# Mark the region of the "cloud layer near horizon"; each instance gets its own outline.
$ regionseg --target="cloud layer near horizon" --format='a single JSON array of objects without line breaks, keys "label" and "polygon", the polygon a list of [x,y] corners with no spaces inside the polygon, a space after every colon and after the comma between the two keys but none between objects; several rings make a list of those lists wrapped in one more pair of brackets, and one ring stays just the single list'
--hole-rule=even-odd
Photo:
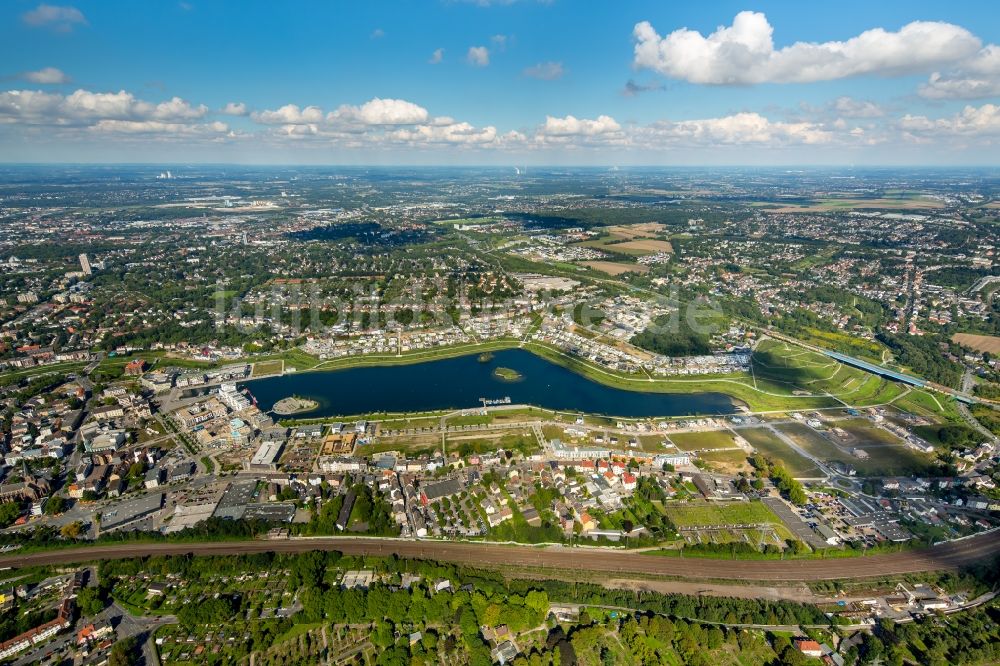
[{"label": "cloud layer near horizon", "polygon": [[[547,115],[534,126],[503,131],[492,125],[478,126],[443,115],[435,116],[421,105],[403,99],[373,98],[359,105],[343,104],[327,112],[315,104],[303,107],[291,103],[274,109],[252,110],[242,102],[232,102],[217,110],[176,97],[159,102],[145,101],[126,91],[96,92],[80,89],[68,94],[31,90],[0,91],[0,129],[14,127],[63,141],[110,135],[126,138],[156,137],[160,140],[235,142],[255,140],[270,144],[311,142],[317,145],[353,148],[397,146],[418,147],[446,146],[517,152],[554,148],[574,150],[622,149],[667,150],[678,147],[787,146],[862,146],[894,141],[922,144],[939,140],[974,140],[979,145],[990,144],[1000,139],[1000,107],[992,104],[970,105],[958,112],[935,117],[918,114],[890,115],[876,103],[845,97],[836,98],[823,108],[809,110],[812,118],[781,119],[746,110],[713,118],[663,119],[644,124],[622,122],[607,114],[591,118]],[[243,126],[234,128],[230,122],[238,120]]]}]

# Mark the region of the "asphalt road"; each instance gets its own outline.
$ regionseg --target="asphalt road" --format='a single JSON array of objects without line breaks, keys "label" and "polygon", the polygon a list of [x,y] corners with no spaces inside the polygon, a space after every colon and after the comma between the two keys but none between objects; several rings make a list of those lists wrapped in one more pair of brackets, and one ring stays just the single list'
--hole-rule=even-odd
[{"label": "asphalt road", "polygon": [[314,550],[337,550],[347,554],[384,556],[395,554],[402,557],[439,560],[482,567],[526,566],[541,568],[583,570],[621,575],[630,573],[688,578],[758,581],[809,581],[872,577],[942,570],[956,570],[1000,555],[1000,530],[975,537],[919,550],[846,558],[785,560],[727,560],[700,558],[665,557],[606,549],[547,547],[366,538],[334,537],[264,541],[104,545],[0,557],[0,567],[21,567],[52,564],[65,564],[153,555],[227,555],[263,552],[293,553]]}]

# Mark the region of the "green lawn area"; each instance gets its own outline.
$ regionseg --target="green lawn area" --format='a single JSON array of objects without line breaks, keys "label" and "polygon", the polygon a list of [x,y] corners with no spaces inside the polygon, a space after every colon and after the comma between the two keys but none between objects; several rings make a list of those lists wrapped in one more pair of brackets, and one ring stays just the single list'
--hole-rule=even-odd
[{"label": "green lawn area", "polygon": [[[835,461],[852,465],[860,476],[871,476],[925,474],[932,469],[932,458],[910,448],[893,436],[862,420],[845,420],[835,424],[851,434],[852,438],[844,439],[840,449],[819,433],[801,423],[784,424],[777,427],[804,449],[824,461]],[[868,458],[863,460],[849,453],[855,447],[861,448],[868,453]]]},{"label": "green lawn area", "polygon": [[713,503],[705,502],[667,503],[664,508],[666,514],[677,528],[690,527],[704,527],[755,524],[768,524],[781,525],[781,519],[769,508],[760,501]]},{"label": "green lawn area", "polygon": [[803,478],[820,475],[819,470],[812,461],[795,451],[787,445],[769,429],[761,427],[740,429],[739,434],[743,437],[759,452],[772,459],[780,461],[793,476]]},{"label": "green lawn area", "polygon": [[[161,436],[165,434],[165,428],[158,422],[154,421],[150,421],[145,428],[140,428],[137,432],[137,443],[142,444],[150,440]],[[154,431],[154,433],[147,432],[146,427],[150,430]]]},{"label": "green lawn area", "polygon": [[498,449],[522,451],[525,455],[529,455],[539,449],[539,445],[533,433],[527,430],[516,430],[512,431],[490,431],[489,435],[501,435],[497,437],[473,437],[469,435],[449,434],[446,439],[447,452],[458,451],[460,455],[465,456],[475,453],[479,454],[498,450]]},{"label": "green lawn area", "polygon": [[660,435],[639,435],[638,440],[643,451],[654,453],[659,453],[664,451],[664,447],[663,445],[665,438]]},{"label": "green lawn area", "polygon": [[492,415],[488,414],[484,415],[476,414],[470,414],[468,415],[461,415],[447,418],[446,423],[449,426],[479,425],[483,425],[492,423],[493,419]]},{"label": "green lawn area", "polygon": [[915,389],[893,401],[894,406],[907,412],[941,421],[951,421],[960,422],[961,418],[958,412],[953,399],[943,395],[937,395],[921,389]]},{"label": "green lawn area", "polygon": [[428,427],[436,427],[440,425],[440,417],[418,417],[414,418],[383,419],[379,421],[382,429],[397,430],[403,430]]},{"label": "green lawn area", "polygon": [[723,449],[737,447],[731,433],[727,431],[718,430],[714,431],[679,433],[669,435],[669,439],[679,448],[686,451],[690,451],[708,449]]},{"label": "green lawn area", "polygon": [[281,635],[276,637],[271,645],[274,646],[298,637],[324,625],[320,622],[314,623],[305,623],[295,624],[289,629]]},{"label": "green lawn area", "polygon": [[382,437],[376,443],[357,447],[361,455],[371,455],[377,453],[389,451],[399,451],[415,457],[425,454],[429,455],[441,451],[441,433],[432,434],[406,435],[395,437]]},{"label": "green lawn area", "polygon": [[904,390],[900,385],[877,376],[839,363],[822,354],[801,348],[776,340],[763,340],[758,346],[753,355],[754,372],[760,388],[764,388],[761,383],[787,391],[807,392],[814,395],[832,395],[851,405],[862,406],[886,403],[898,397]]},{"label": "green lawn area", "polygon": [[253,363],[252,377],[258,377],[279,374],[283,371],[284,361],[280,359],[275,360],[261,361]]},{"label": "green lawn area", "polygon": [[834,445],[813,429],[802,423],[777,424],[776,428],[792,439],[797,445],[810,454],[822,460],[847,460],[852,463],[857,460],[852,456],[846,456]]},{"label": "green lawn area", "polygon": [[907,446],[901,439],[865,419],[850,419],[836,422],[836,426],[843,428],[855,439],[855,445],[869,453],[869,459],[856,464],[859,474],[869,474],[873,475],[886,474],[900,475],[921,474],[929,472],[933,466],[933,458]]}]

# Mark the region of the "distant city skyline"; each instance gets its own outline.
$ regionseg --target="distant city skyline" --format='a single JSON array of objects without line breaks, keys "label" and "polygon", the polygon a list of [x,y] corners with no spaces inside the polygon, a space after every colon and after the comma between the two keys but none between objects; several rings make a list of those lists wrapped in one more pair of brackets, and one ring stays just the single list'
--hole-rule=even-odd
[{"label": "distant city skyline", "polygon": [[565,0],[439,0],[422,3],[359,4],[173,1],[138,6],[118,1],[51,4],[13,0],[0,9],[0,162],[98,162],[423,165],[997,165],[1000,125],[1000,9],[981,2],[714,3],[709,7],[650,2],[582,3]]}]

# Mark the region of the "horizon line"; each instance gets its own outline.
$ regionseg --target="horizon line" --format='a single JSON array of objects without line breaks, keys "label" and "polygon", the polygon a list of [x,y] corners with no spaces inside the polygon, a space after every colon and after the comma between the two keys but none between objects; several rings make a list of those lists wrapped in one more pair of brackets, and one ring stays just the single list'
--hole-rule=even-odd
[{"label": "horizon line", "polygon": [[594,163],[590,164],[555,163],[547,164],[456,164],[424,163],[402,163],[384,164],[356,163],[260,162],[138,162],[120,161],[94,162],[72,161],[0,161],[0,167],[29,166],[33,167],[54,166],[119,166],[164,167],[247,166],[262,167],[366,168],[370,169],[385,168],[445,168],[540,169],[563,168],[626,169],[725,168],[766,169],[829,169],[902,168],[925,169],[929,168],[952,169],[999,169],[1000,164],[901,164],[883,163],[861,164],[816,164],[798,163],[764,164],[729,163],[721,164],[647,164],[643,163],[629,164]]}]

